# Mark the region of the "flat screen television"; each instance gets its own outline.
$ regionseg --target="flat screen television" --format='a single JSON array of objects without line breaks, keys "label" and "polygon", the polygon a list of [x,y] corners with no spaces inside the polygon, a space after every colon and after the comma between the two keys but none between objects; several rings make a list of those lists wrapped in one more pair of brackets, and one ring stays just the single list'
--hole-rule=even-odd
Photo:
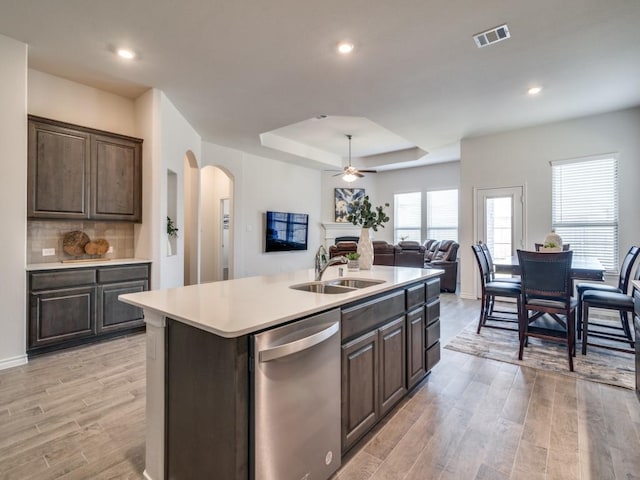
[{"label": "flat screen television", "polygon": [[296,213],[266,211],[265,248],[265,252],[270,252],[300,250],[307,250],[308,226],[308,215]]}]

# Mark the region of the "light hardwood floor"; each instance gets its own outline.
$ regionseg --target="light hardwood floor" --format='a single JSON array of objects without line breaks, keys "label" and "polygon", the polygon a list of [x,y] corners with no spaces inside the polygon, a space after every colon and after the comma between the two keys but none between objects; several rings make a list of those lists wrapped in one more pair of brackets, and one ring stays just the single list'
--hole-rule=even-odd
[{"label": "light hardwood floor", "polygon": [[[350,453],[334,480],[517,479],[640,479],[640,403],[633,392],[458,353],[442,349],[442,360],[425,382]],[[0,479],[141,479],[144,466],[144,335],[137,335],[33,359],[28,365],[0,371]],[[443,345],[469,322],[477,318],[479,302],[463,300],[451,294],[442,294]]]}]

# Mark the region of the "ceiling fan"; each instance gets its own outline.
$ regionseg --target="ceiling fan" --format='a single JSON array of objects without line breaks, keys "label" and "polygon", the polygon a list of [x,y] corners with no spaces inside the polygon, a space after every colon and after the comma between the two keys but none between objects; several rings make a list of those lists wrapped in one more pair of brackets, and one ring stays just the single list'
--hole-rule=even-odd
[{"label": "ceiling fan", "polygon": [[376,170],[361,170],[356,168],[351,165],[351,146],[352,134],[345,134],[348,139],[349,145],[348,166],[345,166],[342,172],[333,176],[342,176],[343,180],[347,182],[352,182],[359,178],[364,177],[363,173],[376,173]]}]

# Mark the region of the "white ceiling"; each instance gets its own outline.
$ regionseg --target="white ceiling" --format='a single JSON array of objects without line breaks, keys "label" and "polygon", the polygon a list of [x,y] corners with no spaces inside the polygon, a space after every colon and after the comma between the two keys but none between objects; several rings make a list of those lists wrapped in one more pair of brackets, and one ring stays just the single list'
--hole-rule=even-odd
[{"label": "white ceiling", "polygon": [[[183,0],[179,2],[166,0],[0,0],[0,33],[29,44],[29,67],[133,98],[150,87],[161,88],[205,140],[263,156],[321,167],[331,163],[263,146],[259,135],[323,115],[331,117],[357,117],[371,122],[429,154],[421,162],[455,160],[461,138],[640,105],[640,0],[541,0],[531,1],[493,0],[485,3],[474,0],[326,0],[313,2],[296,0]],[[478,50],[471,35],[506,22],[513,38]],[[346,135],[354,131],[335,131],[332,139],[307,127],[291,140],[316,149],[318,137],[332,146]],[[123,45],[138,51],[139,59],[126,64],[111,52]],[[349,38],[357,47],[350,56],[339,56],[335,50],[337,42]],[[536,84],[545,88],[538,97],[527,97],[526,89]],[[417,163],[392,160],[402,167]],[[364,138],[357,148],[369,149]]]}]

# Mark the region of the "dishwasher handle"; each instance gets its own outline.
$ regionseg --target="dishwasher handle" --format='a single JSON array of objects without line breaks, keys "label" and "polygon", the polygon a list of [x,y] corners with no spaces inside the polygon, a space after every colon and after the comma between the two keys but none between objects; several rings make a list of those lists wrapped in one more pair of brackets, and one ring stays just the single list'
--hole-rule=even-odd
[{"label": "dishwasher handle", "polygon": [[259,361],[263,363],[279,359],[310,348],[318,344],[323,342],[331,337],[339,331],[339,322],[335,322],[328,327],[314,334],[292,342],[259,351]]}]

